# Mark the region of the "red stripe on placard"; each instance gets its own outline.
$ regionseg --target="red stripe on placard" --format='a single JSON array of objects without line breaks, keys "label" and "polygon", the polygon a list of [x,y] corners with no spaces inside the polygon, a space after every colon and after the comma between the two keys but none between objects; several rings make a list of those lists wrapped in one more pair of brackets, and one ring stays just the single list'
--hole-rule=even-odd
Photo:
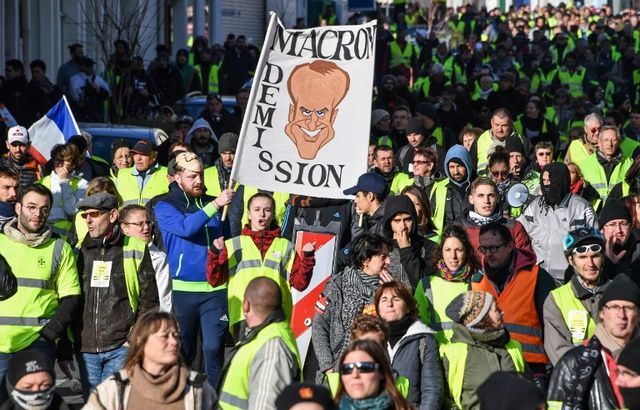
[{"label": "red stripe on placard", "polygon": [[329,280],[330,276],[326,276],[328,277],[317,286],[311,290],[300,300],[296,303],[292,314],[291,323],[292,329],[296,338],[305,332],[311,325],[315,312],[315,304],[323,290],[327,281]]}]

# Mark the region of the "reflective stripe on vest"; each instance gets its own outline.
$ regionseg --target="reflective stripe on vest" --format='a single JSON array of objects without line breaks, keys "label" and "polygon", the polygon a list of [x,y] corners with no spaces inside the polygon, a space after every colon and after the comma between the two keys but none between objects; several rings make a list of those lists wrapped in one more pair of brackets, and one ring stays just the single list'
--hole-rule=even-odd
[{"label": "reflective stripe on vest", "polygon": [[229,274],[228,287],[228,301],[229,323],[230,327],[243,320],[242,302],[246,288],[252,279],[262,276],[273,279],[279,286],[282,292],[282,305],[287,317],[291,318],[292,306],[292,298],[290,288],[289,279],[295,256],[295,250],[292,243],[283,237],[276,237],[262,259],[262,255],[250,236],[242,235],[225,241],[228,257],[228,270]]},{"label": "reflective stripe on vest", "polygon": [[[430,201],[434,203],[433,210],[433,216],[432,220],[435,226],[435,232],[439,238],[441,238],[446,216],[446,197],[448,189],[449,179],[445,178],[435,182],[432,187],[431,192]],[[435,194],[435,201],[432,199]]]},{"label": "reflective stripe on vest", "polygon": [[505,325],[509,331],[513,339],[517,340],[522,346],[526,361],[530,363],[548,363],[548,359],[544,350],[542,324],[537,312],[535,301],[535,290],[538,279],[538,264],[530,270],[520,269],[505,286],[503,290],[499,295],[493,285],[487,277],[483,276],[480,282],[472,282],[472,289],[478,291],[485,291],[491,293],[496,299],[498,305],[503,312]]},{"label": "reflective stripe on vest", "polygon": [[65,243],[63,239],[51,239],[44,244],[33,248],[10,239],[5,234],[0,234],[0,250],[16,277],[18,284],[17,293],[5,301],[0,301],[0,353],[13,353],[24,349],[40,337],[39,330],[53,318],[57,309],[59,297],[55,282],[59,276],[58,268],[62,259]]},{"label": "reflective stripe on vest", "polygon": [[132,174],[133,168],[125,168],[120,170],[116,179],[116,187],[123,200],[123,206],[134,204],[141,205],[145,205],[149,200],[158,195],[168,193],[167,167],[160,166],[152,173],[150,178],[146,180],[141,193],[138,183],[138,176]]},{"label": "reflective stripe on vest", "polygon": [[283,321],[270,324],[264,328],[249,342],[239,347],[237,351],[226,368],[226,372],[220,393],[219,404],[220,408],[225,409],[248,409],[249,399],[249,389],[250,367],[255,355],[265,343],[274,338],[280,338],[286,345],[293,354],[298,364],[298,371],[301,376],[302,367],[295,338],[291,329],[287,321]]},{"label": "reflective stripe on vest", "polygon": [[435,337],[439,345],[450,342],[453,333],[452,328],[453,321],[446,315],[446,309],[449,304],[455,297],[469,289],[469,285],[465,282],[460,282],[448,281],[437,276],[428,276],[422,278],[416,289],[415,296],[421,318],[425,324],[436,332]]},{"label": "reflective stripe on vest", "polygon": [[[466,361],[468,350],[468,345],[464,343],[449,343],[441,346],[440,349],[442,357],[446,357],[449,364],[449,370],[447,376],[447,380],[451,396],[459,409],[463,409],[462,402],[462,387],[463,389]],[[505,347],[513,362],[517,372],[524,373],[525,363],[520,343],[512,339],[505,346]],[[488,374],[490,372],[487,368]]]},{"label": "reflective stripe on vest", "polygon": [[608,182],[603,166],[600,164],[597,155],[595,152],[578,164],[579,167],[583,174],[583,178],[592,185],[592,186],[598,193],[602,202],[606,202],[608,196],[614,185],[624,181],[627,172],[633,162],[630,158],[623,156],[621,161],[616,166],[610,176]]},{"label": "reflective stripe on vest", "polygon": [[138,270],[144,256],[147,245],[146,243],[139,239],[130,237],[125,237],[123,249],[123,263],[128,299],[132,310],[135,314],[138,308],[140,291],[139,287]]},{"label": "reflective stripe on vest", "polygon": [[[561,313],[566,325],[572,335],[572,343],[577,346],[586,340],[592,337],[595,331],[596,325],[595,321],[589,312],[580,300],[576,298],[571,287],[571,282],[564,285],[551,291],[553,298]],[[575,320],[569,316],[579,315],[581,319],[586,319],[584,323],[585,327],[582,329],[575,327],[581,323],[571,323]]]},{"label": "reflective stripe on vest", "polygon": [[[283,219],[286,211],[286,202],[288,201],[290,194],[282,192],[274,192],[270,195],[274,198],[276,207],[275,212],[275,219],[278,226],[282,226]],[[259,192],[257,188],[245,185],[243,195],[243,208],[242,227],[249,222],[248,216],[248,212],[247,208],[249,199],[255,194]]]},{"label": "reflective stripe on vest", "polygon": [[568,70],[562,69],[558,72],[558,76],[561,83],[569,86],[569,91],[570,95],[574,98],[579,98],[584,95],[583,86],[583,81],[585,76],[586,70],[584,68],[576,70],[572,75]]},{"label": "reflective stripe on vest", "polygon": [[392,41],[389,46],[390,48],[391,60],[389,64],[391,68],[400,66],[401,65],[407,68],[411,68],[411,58],[413,54],[413,46],[407,42],[404,50],[401,50],[400,47],[396,41]]}]

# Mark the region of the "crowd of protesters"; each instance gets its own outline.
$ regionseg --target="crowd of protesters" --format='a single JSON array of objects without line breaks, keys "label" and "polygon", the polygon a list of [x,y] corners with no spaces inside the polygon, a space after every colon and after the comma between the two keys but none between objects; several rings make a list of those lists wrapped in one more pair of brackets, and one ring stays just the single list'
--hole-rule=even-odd
[{"label": "crowd of protesters", "polygon": [[[69,379],[77,366],[87,409],[295,409],[639,409],[640,403],[640,12],[627,10],[556,7],[474,11],[472,7],[423,9],[415,2],[396,2],[390,18],[379,10],[374,84],[367,172],[343,193],[354,200],[310,197],[231,184],[229,180],[259,49],[231,33],[223,45],[209,45],[205,37],[196,37],[188,50],[158,46],[156,59],[147,67],[124,40],[118,40],[101,76],[80,43],[68,47],[72,58],[58,69],[55,86],[41,60],[30,62],[31,81],[21,61],[8,60],[0,84],[0,99],[20,125],[6,128],[6,153],[0,165],[0,409],[67,409],[56,390],[55,362]],[[92,135],[84,132],[53,148],[49,162],[40,164],[30,153],[29,127],[64,95],[68,98],[78,121],[129,121],[164,128],[171,137],[159,147],[144,139],[132,146],[116,143],[108,160],[92,155]],[[292,288],[303,292],[313,280],[316,244],[309,242],[296,251],[293,225],[299,220],[327,226],[337,221],[340,240],[332,274],[316,301],[310,348],[302,358],[290,322],[293,313]],[[193,90],[206,95],[206,105],[198,118],[175,114],[174,104]],[[336,12],[328,5],[318,19],[318,25],[337,24]],[[224,108],[222,94],[236,97],[233,114]],[[367,18],[356,13],[348,23]]]}]

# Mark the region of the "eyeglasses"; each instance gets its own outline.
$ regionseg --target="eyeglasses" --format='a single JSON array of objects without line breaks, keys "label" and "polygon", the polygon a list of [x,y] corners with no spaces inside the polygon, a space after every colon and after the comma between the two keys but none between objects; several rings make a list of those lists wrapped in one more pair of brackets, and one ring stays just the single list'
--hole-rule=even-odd
[{"label": "eyeglasses", "polygon": [[550,157],[552,155],[551,152],[539,152],[535,155],[540,156],[548,156]]},{"label": "eyeglasses", "polygon": [[494,246],[480,246],[478,247],[478,251],[483,254],[494,254],[498,252],[502,247],[508,244],[508,242],[507,242],[502,243],[502,244]]},{"label": "eyeglasses", "polygon": [[625,229],[630,227],[630,223],[627,221],[621,221],[616,223],[614,222],[610,222],[604,225],[604,227],[610,228],[613,229],[617,228],[621,228]]},{"label": "eyeglasses", "polygon": [[39,208],[39,207],[31,205],[27,206],[21,203],[22,207],[26,208],[30,215],[31,214],[35,214],[48,215],[50,211],[50,208],[46,207]]},{"label": "eyeglasses", "polygon": [[604,309],[605,308],[610,311],[616,313],[616,314],[621,312],[622,310],[626,314],[630,313],[634,313],[638,310],[638,306],[630,306],[610,305],[604,305]]},{"label": "eyeglasses", "polygon": [[106,213],[108,211],[102,210],[98,210],[100,211],[89,211],[81,213],[80,215],[83,219],[87,219],[88,217],[95,218],[96,218]]},{"label": "eyeglasses", "polygon": [[343,375],[348,375],[352,373],[355,368],[361,373],[370,373],[374,372],[379,369],[379,364],[374,362],[353,362],[351,363],[343,363],[340,368],[340,373]]},{"label": "eyeglasses", "polygon": [[139,228],[141,228],[146,225],[150,227],[153,226],[153,222],[149,221],[142,221],[138,222],[122,222],[122,224],[129,225],[133,225]]},{"label": "eyeglasses", "polygon": [[507,170],[503,171],[491,171],[491,173],[494,177],[507,176],[509,175],[509,171]]},{"label": "eyeglasses", "polygon": [[576,247],[573,251],[573,253],[578,254],[584,254],[590,251],[593,252],[598,253],[602,252],[602,246],[599,244],[590,244],[588,245],[584,245]]},{"label": "eyeglasses", "polygon": [[413,160],[412,163],[418,165],[425,165],[430,163],[429,161]]},{"label": "eyeglasses", "polygon": [[598,132],[602,129],[599,127],[595,128],[591,128],[590,131],[593,134],[599,133]]}]

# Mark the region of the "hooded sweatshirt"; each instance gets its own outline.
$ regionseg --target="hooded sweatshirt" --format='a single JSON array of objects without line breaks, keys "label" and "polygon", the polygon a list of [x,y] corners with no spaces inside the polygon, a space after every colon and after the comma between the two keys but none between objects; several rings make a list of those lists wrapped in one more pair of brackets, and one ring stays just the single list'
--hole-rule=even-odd
[{"label": "hooded sweatshirt", "polygon": [[[472,179],[473,169],[469,152],[461,145],[455,145],[447,151],[444,164],[444,171],[449,181],[447,189],[445,209],[445,225],[451,224],[455,221],[459,221],[467,215],[470,207],[467,197],[467,190]],[[448,164],[453,161],[463,165],[467,171],[467,176],[465,180],[461,182],[457,182],[452,179],[448,169]],[[432,195],[432,209],[436,209],[436,195]]]},{"label": "hooded sweatshirt", "polygon": [[[420,237],[417,233],[417,217],[414,205],[409,197],[405,195],[391,196],[385,202],[383,231],[385,237],[393,240],[394,245],[390,252],[390,256],[391,262],[388,269],[390,274],[397,280],[402,282],[415,288],[421,276],[421,268],[419,260],[421,255],[422,241]],[[413,222],[412,228],[408,233],[408,235],[411,245],[401,249],[394,238],[394,234],[391,228],[391,222],[394,217],[401,213],[409,214]]]},{"label": "hooded sweatshirt", "polygon": [[[185,143],[189,144],[193,147],[194,151],[200,158],[205,166],[206,167],[214,165],[215,161],[218,157],[218,139],[215,133],[211,127],[208,121],[203,118],[199,118],[194,123],[187,133],[185,139]],[[195,131],[202,128],[207,129],[211,132],[211,136],[209,144],[206,148],[192,144],[193,134]]]}]

